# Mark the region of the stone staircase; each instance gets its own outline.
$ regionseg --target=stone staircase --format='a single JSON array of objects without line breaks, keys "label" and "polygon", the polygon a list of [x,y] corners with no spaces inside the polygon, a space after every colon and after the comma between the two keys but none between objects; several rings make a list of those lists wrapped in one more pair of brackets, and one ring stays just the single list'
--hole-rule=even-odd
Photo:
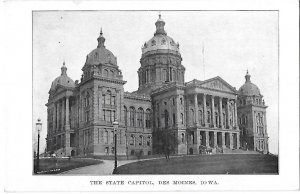
[{"label": "stone staircase", "polygon": [[248,150],[238,149],[233,149],[227,148],[223,148],[223,154],[260,154],[260,153],[256,151],[250,150],[246,151]]}]

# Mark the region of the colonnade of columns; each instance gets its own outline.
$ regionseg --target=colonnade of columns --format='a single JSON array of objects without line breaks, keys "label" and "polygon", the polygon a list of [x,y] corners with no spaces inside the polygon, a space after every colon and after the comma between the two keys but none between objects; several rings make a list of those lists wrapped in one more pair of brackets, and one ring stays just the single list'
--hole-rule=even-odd
[{"label": "colonnade of columns", "polygon": [[239,149],[240,145],[240,136],[239,132],[228,132],[212,130],[197,130],[196,138],[197,139],[192,142],[189,142],[190,146],[192,144],[197,144],[197,146],[202,145],[204,146],[213,148],[218,147],[227,148],[234,149],[232,148]]},{"label": "colonnade of columns", "polygon": [[[65,129],[65,145],[66,147],[70,147],[70,114],[69,110],[70,110],[69,98],[68,96],[55,102],[54,102],[53,121],[53,130],[52,128],[53,133],[64,131],[62,130]],[[63,140],[62,136],[59,137]],[[61,145],[63,145],[62,142]]]},{"label": "colonnade of columns", "polygon": [[[199,116],[198,95],[199,94],[195,94],[193,95],[194,101],[194,106],[195,114],[194,123],[197,125],[202,125],[206,127],[223,128],[231,129],[237,127],[237,106],[236,99],[222,98],[224,97],[210,95],[206,94],[202,94],[203,110],[202,119],[202,123],[200,123]],[[207,122],[208,117],[207,113],[208,111],[207,110],[208,106],[206,106],[208,96],[210,96],[210,116],[209,120],[212,122]],[[227,105],[226,106],[225,111],[225,117],[226,121],[224,123],[223,110],[223,104]],[[217,104],[218,111],[215,111],[215,100],[219,99],[218,106]],[[230,104],[230,101],[232,101],[234,106],[231,110]],[[218,114],[217,117],[217,122],[216,119],[216,113]],[[226,103],[222,103],[225,99]]]}]

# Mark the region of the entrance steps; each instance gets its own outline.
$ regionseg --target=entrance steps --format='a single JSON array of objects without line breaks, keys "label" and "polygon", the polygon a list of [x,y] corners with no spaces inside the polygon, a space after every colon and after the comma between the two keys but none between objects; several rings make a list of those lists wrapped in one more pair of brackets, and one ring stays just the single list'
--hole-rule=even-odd
[{"label": "entrance steps", "polygon": [[259,152],[251,150],[236,149],[224,148],[223,149],[223,154],[260,154]]}]

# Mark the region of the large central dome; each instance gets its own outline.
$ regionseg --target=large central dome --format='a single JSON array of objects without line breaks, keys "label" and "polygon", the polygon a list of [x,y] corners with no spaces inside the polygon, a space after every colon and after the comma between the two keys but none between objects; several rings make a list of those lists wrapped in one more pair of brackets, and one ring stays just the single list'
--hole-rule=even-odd
[{"label": "large central dome", "polygon": [[179,50],[179,44],[174,41],[171,37],[167,36],[167,34],[164,29],[165,23],[161,18],[161,15],[159,15],[159,19],[157,20],[155,24],[156,26],[156,32],[154,33],[154,37],[153,37],[143,45],[142,50],[142,54],[144,54],[151,51],[158,51],[163,50],[172,51],[180,55]]}]

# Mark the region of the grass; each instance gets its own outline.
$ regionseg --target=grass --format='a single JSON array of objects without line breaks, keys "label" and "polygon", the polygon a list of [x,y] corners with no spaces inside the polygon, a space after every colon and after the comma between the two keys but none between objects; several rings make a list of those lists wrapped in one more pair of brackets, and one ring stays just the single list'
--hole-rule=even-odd
[{"label": "grass", "polygon": [[270,155],[249,154],[225,154],[223,155],[207,155],[187,156],[172,158],[168,161],[165,159],[161,159],[141,161],[120,166],[117,170],[118,174],[278,174],[278,157]]},{"label": "grass", "polygon": [[[39,169],[37,173],[34,174],[57,174],[66,171],[76,168],[92,165],[101,163],[103,161],[93,159],[83,158],[71,158],[70,160],[67,158],[41,158],[39,161]],[[36,160],[34,160],[34,164],[36,164]]]}]

